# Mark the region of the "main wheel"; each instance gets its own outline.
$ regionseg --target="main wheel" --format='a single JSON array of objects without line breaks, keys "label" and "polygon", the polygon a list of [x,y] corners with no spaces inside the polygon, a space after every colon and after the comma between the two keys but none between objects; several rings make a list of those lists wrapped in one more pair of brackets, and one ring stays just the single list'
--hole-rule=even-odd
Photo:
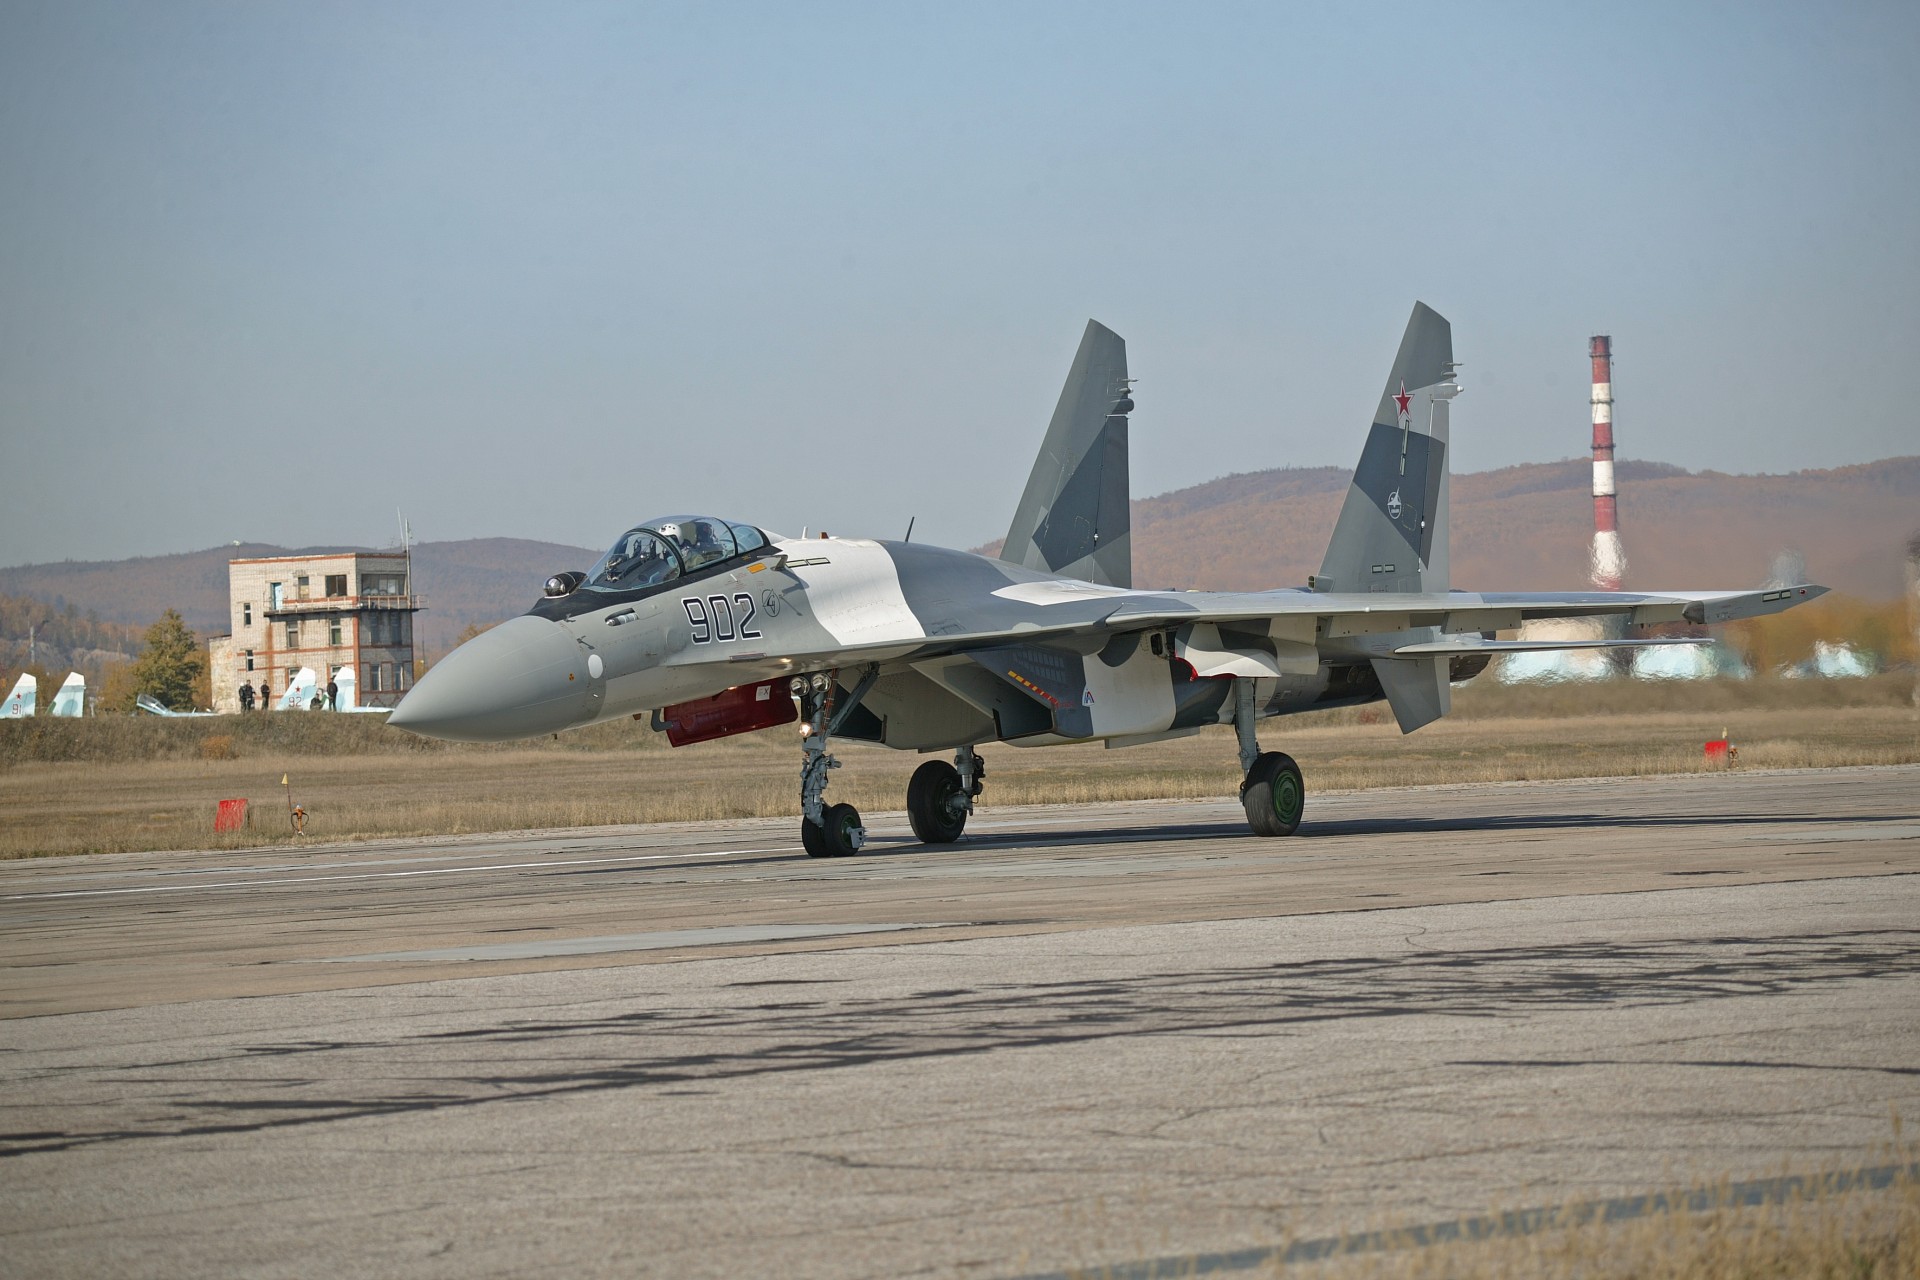
[{"label": "main wheel", "polygon": [[962,780],[958,771],[945,761],[933,760],[922,764],[912,776],[907,792],[907,809],[913,831],[924,844],[942,844],[954,842],[962,834],[969,814],[963,804],[956,804],[963,796]]},{"label": "main wheel", "polygon": [[1295,832],[1301,820],[1304,807],[1304,787],[1301,772],[1294,760],[1283,753],[1269,752],[1259,756],[1248,774],[1242,793],[1243,804],[1251,829],[1259,836],[1288,836]]}]

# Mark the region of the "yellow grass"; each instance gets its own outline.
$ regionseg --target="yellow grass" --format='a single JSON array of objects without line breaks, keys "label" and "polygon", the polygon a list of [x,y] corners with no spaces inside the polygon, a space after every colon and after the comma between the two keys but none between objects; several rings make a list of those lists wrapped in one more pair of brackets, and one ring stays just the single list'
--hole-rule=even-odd
[{"label": "yellow grass", "polygon": [[[308,839],[440,834],[798,814],[798,749],[791,727],[674,750],[640,724],[619,724],[505,748],[431,744],[363,718],[287,714],[178,722],[130,718],[0,725],[0,857],[259,845],[291,841],[288,797],[309,811]],[[1790,685],[1533,690],[1463,687],[1455,716],[1404,737],[1378,706],[1264,722],[1262,745],[1294,754],[1314,791],[1409,785],[1691,772],[1706,769],[1701,744],[1727,730],[1740,753],[1737,768],[1815,767],[1920,762],[1920,723],[1901,684],[1799,682]],[[1233,732],[1220,727],[1190,738],[1112,752],[1095,745],[1032,749],[989,746],[986,806],[1234,796],[1239,780]],[[908,776],[927,757],[850,743],[834,748],[847,766],[834,775],[831,795],[869,813],[902,809]],[[215,837],[211,828],[216,803],[229,797],[250,799],[254,822],[247,832]]]},{"label": "yellow grass", "polygon": [[1390,1276],[1396,1280],[1862,1280],[1910,1280],[1920,1274],[1920,1181],[1914,1180],[1910,1149],[1892,1186],[1875,1189],[1848,1186],[1857,1170],[1780,1180],[1791,1185],[1767,1204],[1734,1204],[1736,1185],[1729,1179],[1697,1187],[1676,1186],[1659,1194],[1644,1213],[1608,1222],[1592,1203],[1560,1207],[1549,1224],[1496,1214],[1456,1226],[1492,1229],[1492,1236],[1428,1243],[1424,1232],[1389,1228],[1350,1239],[1351,1250],[1315,1261],[1284,1263],[1282,1251],[1258,1274],[1335,1280]]}]

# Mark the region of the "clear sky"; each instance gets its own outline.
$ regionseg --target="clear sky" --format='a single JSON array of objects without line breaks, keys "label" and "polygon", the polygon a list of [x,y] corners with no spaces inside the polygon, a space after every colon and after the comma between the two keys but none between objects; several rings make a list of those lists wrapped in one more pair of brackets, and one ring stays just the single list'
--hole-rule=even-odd
[{"label": "clear sky", "polygon": [[510,534],[600,547],[641,516],[708,510],[775,529],[899,536],[969,546],[1003,534],[1086,318],[1123,333],[1138,386],[1132,438],[1136,496],[1279,464],[1352,464],[1411,302],[1422,298],[1453,320],[1466,391],[1453,416],[1458,471],[1580,455],[1588,443],[1586,337],[1613,334],[1620,455],[1737,472],[1823,467],[1920,452],[1920,4],[1561,5],[265,3],[0,3],[0,564],[162,553],[244,539],[290,544],[391,541],[399,507],[421,540]]}]

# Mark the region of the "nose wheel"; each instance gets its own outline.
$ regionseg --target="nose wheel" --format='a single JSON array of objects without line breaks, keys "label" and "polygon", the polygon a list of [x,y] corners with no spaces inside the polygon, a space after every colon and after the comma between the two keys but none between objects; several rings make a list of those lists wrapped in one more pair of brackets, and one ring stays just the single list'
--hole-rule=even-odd
[{"label": "nose wheel", "polygon": [[824,807],[821,823],[802,819],[802,844],[810,857],[838,857],[853,856],[864,843],[865,833],[859,813],[852,805],[842,803]]},{"label": "nose wheel", "polygon": [[866,833],[858,812],[851,804],[827,804],[824,799],[830,771],[840,767],[840,762],[827,751],[831,733],[849,709],[857,705],[877,676],[877,667],[871,667],[835,716],[836,673],[823,673],[793,678],[789,688],[800,714],[803,758],[801,770],[802,845],[810,857],[846,857],[856,854],[865,844]]}]

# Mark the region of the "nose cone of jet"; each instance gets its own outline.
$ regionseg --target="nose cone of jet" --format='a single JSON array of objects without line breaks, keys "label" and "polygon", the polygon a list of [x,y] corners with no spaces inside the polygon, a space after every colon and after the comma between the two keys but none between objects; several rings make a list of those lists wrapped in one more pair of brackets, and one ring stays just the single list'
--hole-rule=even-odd
[{"label": "nose cone of jet", "polygon": [[464,643],[430,669],[390,715],[387,723],[427,737],[467,741],[493,741],[527,737],[568,727],[583,718],[587,689],[584,650],[557,622],[520,615]]}]

